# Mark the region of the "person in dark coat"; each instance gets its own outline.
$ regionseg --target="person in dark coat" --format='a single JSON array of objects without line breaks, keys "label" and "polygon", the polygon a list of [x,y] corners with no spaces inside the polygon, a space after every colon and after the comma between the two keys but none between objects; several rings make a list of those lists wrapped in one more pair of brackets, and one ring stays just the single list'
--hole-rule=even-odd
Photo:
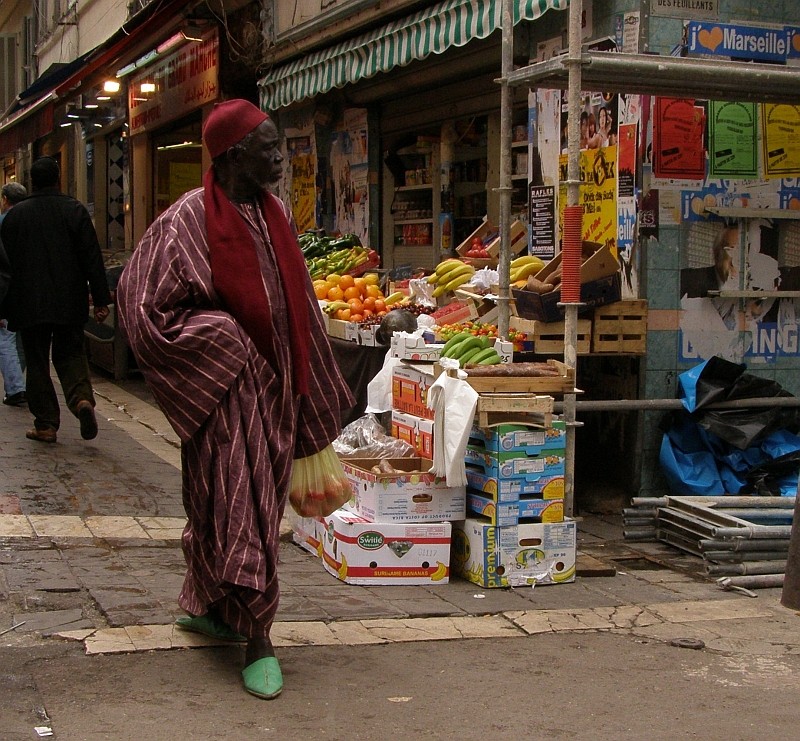
[{"label": "person in dark coat", "polygon": [[81,437],[93,440],[98,431],[94,409],[95,403],[85,350],[83,328],[89,316],[89,292],[93,301],[95,319],[100,323],[107,318],[111,301],[102,255],[96,233],[87,209],[77,200],[59,191],[60,170],[57,162],[48,156],[34,161],[30,171],[32,194],[8,212],[0,228],[0,233],[11,269],[11,279],[3,308],[10,330],[20,332],[27,365],[27,393],[29,409],[34,416],[34,427],[25,434],[30,440],[55,444],[60,423],[60,406],[50,374],[51,356],[68,408],[79,419]]}]

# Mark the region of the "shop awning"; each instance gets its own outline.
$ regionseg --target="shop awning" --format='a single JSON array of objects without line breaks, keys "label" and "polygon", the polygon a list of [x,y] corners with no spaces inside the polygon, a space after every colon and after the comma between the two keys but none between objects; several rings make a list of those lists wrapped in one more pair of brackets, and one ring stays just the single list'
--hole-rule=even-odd
[{"label": "shop awning", "polygon": [[[259,81],[261,105],[264,110],[274,110],[392,69],[465,44],[472,40],[485,38],[501,26],[502,0],[444,0],[415,14],[395,21],[324,50],[310,54],[273,70]],[[535,20],[550,8],[560,10],[567,7],[569,0],[521,0],[514,3],[514,23]]]}]

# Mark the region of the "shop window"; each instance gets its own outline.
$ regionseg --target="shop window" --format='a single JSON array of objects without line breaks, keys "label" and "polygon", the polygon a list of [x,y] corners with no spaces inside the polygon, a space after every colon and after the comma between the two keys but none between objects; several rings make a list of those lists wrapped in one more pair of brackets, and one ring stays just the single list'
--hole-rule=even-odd
[{"label": "shop window", "polygon": [[176,126],[156,132],[153,137],[154,175],[154,211],[153,218],[157,217],[185,193],[202,185],[202,147],[200,118],[196,117],[189,121],[184,120]]}]

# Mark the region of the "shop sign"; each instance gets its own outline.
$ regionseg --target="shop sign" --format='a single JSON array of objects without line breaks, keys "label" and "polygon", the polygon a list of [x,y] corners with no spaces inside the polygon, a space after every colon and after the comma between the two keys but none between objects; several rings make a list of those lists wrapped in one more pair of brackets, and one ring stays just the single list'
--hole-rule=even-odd
[{"label": "shop sign", "polygon": [[129,134],[134,135],[157,128],[164,124],[217,99],[218,95],[219,42],[216,30],[198,42],[188,42],[132,78],[128,87],[129,119]]},{"label": "shop sign", "polygon": [[685,19],[689,17],[701,19],[714,20],[719,18],[719,0],[650,0],[650,14],[654,16],[671,17]]},{"label": "shop sign", "polygon": [[742,59],[784,63],[789,55],[791,45],[793,28],[781,27],[764,27],[691,21],[688,26],[688,53],[725,57],[733,59]]}]

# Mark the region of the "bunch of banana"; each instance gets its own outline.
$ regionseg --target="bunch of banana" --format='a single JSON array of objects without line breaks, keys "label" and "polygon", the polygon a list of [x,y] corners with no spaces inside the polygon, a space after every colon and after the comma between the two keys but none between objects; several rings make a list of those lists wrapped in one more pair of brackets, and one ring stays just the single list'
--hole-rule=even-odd
[{"label": "bunch of banana", "polygon": [[460,332],[447,341],[442,350],[441,356],[456,359],[462,368],[469,364],[491,365],[501,363],[502,359],[494,348],[489,346],[489,339],[484,336],[476,336],[468,332]]},{"label": "bunch of banana", "polygon": [[330,316],[334,316],[338,310],[350,308],[348,302],[340,300],[330,301],[323,305],[322,306],[322,310]]},{"label": "bunch of banana", "polygon": [[529,276],[537,273],[544,267],[544,263],[539,257],[527,255],[518,257],[511,261],[509,278],[511,283],[522,280],[526,280]]},{"label": "bunch of banana", "polygon": [[471,280],[475,272],[475,268],[455,258],[450,258],[438,264],[434,272],[427,278],[427,282],[436,286],[433,292],[433,297],[437,298],[447,292],[452,291]]}]

